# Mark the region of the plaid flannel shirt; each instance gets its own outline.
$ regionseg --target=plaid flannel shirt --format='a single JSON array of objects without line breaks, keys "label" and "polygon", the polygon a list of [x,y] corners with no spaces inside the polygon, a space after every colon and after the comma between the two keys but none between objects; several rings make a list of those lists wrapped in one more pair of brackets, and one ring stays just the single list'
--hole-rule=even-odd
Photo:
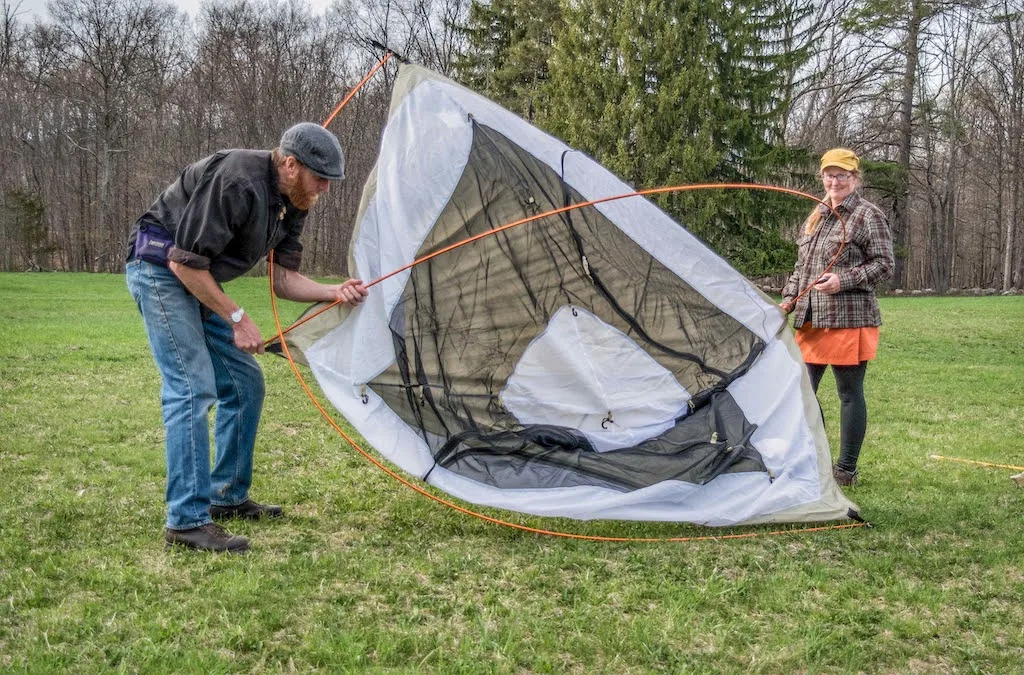
[{"label": "plaid flannel shirt", "polygon": [[[854,192],[836,208],[846,222],[845,246],[831,271],[840,277],[840,292],[830,295],[812,290],[802,297],[795,308],[794,328],[799,328],[807,321],[809,309],[811,324],[821,328],[851,328],[882,325],[875,290],[876,286],[891,277],[894,262],[891,236],[886,217],[881,209]],[[843,242],[843,225],[827,207],[821,205],[822,217],[813,235],[806,235],[802,229],[798,241],[798,259],[793,272],[783,291],[784,302],[788,303],[820,276]]]}]

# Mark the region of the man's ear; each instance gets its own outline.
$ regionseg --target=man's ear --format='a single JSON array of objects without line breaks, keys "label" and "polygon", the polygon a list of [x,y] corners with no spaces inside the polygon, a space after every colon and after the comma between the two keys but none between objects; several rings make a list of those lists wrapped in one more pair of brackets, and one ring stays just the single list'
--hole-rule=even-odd
[{"label": "man's ear", "polygon": [[287,156],[284,162],[284,166],[288,173],[289,179],[294,179],[298,171],[298,168],[300,165],[297,159],[293,156]]}]

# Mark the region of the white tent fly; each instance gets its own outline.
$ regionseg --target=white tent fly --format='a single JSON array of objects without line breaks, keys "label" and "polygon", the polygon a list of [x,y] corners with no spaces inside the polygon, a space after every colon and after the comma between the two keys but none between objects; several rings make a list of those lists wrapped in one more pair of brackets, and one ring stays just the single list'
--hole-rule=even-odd
[{"label": "white tent fly", "polygon": [[[686,522],[713,525],[855,519],[858,511],[832,480],[829,451],[818,406],[784,316],[775,303],[648,200],[637,197],[588,206],[539,219],[447,252],[379,283],[359,309],[331,308],[286,334],[292,354],[309,366],[331,403],[389,461],[448,494],[473,503],[544,516]],[[554,209],[633,191],[600,165],[490,101],[422,67],[401,66],[376,166],[365,186],[349,256],[349,271],[368,282],[466,238]]]}]

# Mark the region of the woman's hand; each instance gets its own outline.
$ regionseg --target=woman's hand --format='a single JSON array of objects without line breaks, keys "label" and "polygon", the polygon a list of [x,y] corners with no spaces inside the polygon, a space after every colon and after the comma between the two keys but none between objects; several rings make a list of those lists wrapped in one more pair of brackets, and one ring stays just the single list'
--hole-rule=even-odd
[{"label": "woman's hand", "polygon": [[813,289],[824,294],[831,295],[839,292],[841,285],[839,276],[833,273],[826,273],[821,278],[814,286]]}]

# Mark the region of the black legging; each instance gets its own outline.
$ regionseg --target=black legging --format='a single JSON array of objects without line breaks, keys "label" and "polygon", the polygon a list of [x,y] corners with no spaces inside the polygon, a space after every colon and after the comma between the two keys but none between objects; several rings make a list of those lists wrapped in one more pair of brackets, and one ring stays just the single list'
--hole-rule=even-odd
[{"label": "black legging", "polygon": [[[836,465],[845,471],[854,472],[866,432],[867,420],[867,412],[864,391],[864,383],[867,361],[854,366],[832,366],[841,405],[840,418],[840,454]],[[813,388],[816,394],[820,382],[828,365],[806,364]]]}]

